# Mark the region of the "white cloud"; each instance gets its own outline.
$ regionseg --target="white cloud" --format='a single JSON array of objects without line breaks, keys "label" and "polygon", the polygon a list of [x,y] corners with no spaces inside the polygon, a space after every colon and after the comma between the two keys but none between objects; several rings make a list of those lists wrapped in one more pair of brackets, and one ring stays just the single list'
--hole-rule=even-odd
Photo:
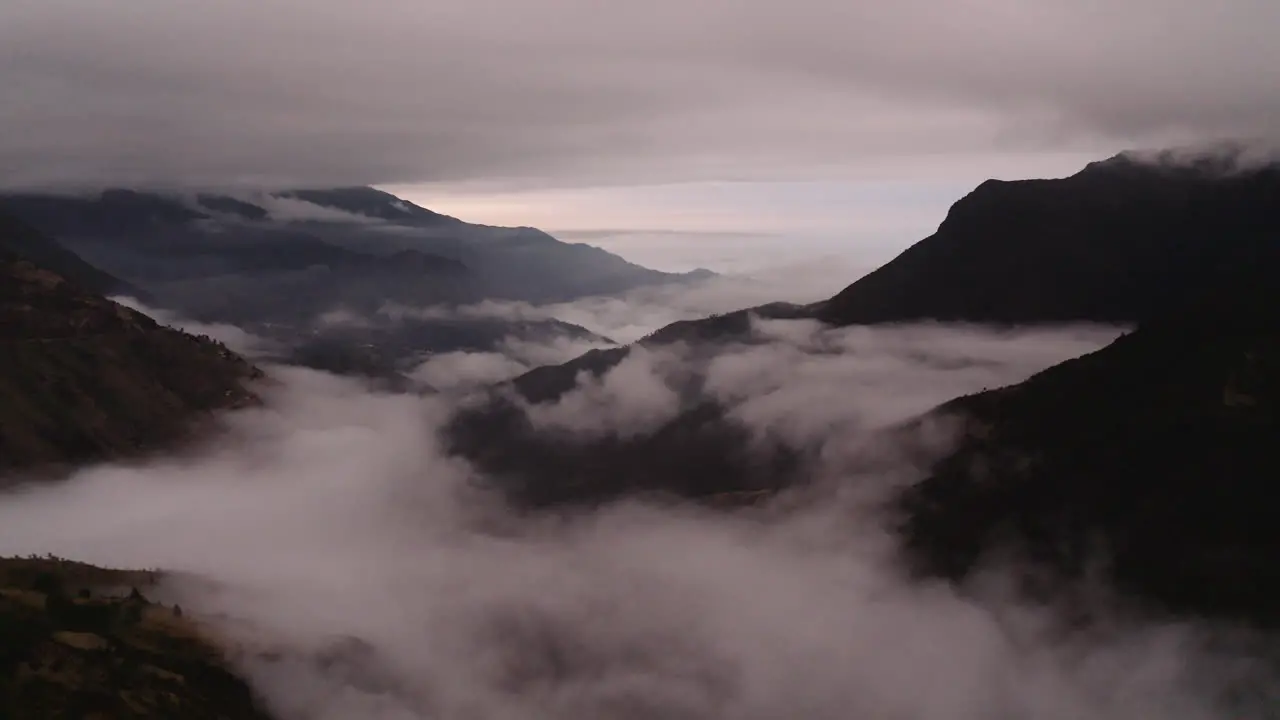
[{"label": "white cloud", "polygon": [[[587,720],[600,717],[769,720],[782,717],[983,720],[990,717],[1209,720],[1267,717],[1270,706],[1234,707],[1222,699],[1230,683],[1274,694],[1272,676],[1245,677],[1249,662],[1206,649],[1222,638],[1208,625],[1118,621],[1097,637],[1066,632],[1049,609],[1025,607],[994,585],[959,593],[944,584],[909,582],[896,564],[894,541],[870,498],[916,473],[876,431],[962,393],[1007,383],[1107,343],[1117,330],[1086,327],[1012,331],[940,326],[826,329],[809,321],[760,321],[751,342],[721,348],[640,348],[602,378],[585,377],[562,399],[526,409],[541,427],[586,438],[644,433],[682,410],[685,392],[699,383],[752,430],[821,449],[823,478],[813,495],[739,512],[624,502],[596,509],[540,515],[507,507],[466,462],[445,453],[437,436],[466,392],[415,396],[372,391],[360,383],[294,368],[271,368],[264,406],[229,415],[226,435],[189,455],[83,470],[67,482],[0,495],[0,554],[53,553],[106,565],[175,570],[163,592],[237,648],[240,667],[283,720],[401,720],[552,717]],[[473,316],[564,317],[625,339],[675,319],[774,300],[826,295],[815,274],[792,283],[730,280],[547,308],[492,304],[461,310]],[[419,379],[445,390],[466,391],[540,363],[565,360],[592,345],[562,338],[546,344],[508,340],[497,353],[435,355],[416,371]],[[868,451],[885,460],[870,470],[847,461]]]},{"label": "white cloud", "polygon": [[553,402],[536,404],[525,404],[525,411],[536,426],[590,438],[611,435],[625,438],[653,431],[674,417],[681,408],[679,394],[669,385],[672,374],[680,372],[681,358],[668,347],[657,354],[636,346],[620,363],[597,378],[585,372],[580,374],[577,387]]},{"label": "white cloud", "polygon": [[941,586],[906,583],[888,561],[884,536],[874,523],[832,498],[781,513],[739,514],[627,504],[556,518],[511,513],[471,486],[466,466],[441,454],[433,433],[449,410],[441,400],[371,393],[356,384],[305,371],[275,369],[281,384],[269,392],[266,407],[236,414],[226,443],[194,455],[140,467],[90,469],[64,484],[7,494],[0,506],[0,553],[50,552],[108,565],[162,567],[178,571],[163,594],[241,648],[240,665],[281,718],[400,720],[477,717],[668,718],[889,717],[960,720],[996,717],[1202,720],[1261,716],[1267,711],[1218,705],[1221,682],[1239,681],[1230,664],[1205,652],[1193,625],[1123,625],[1100,637],[1064,635],[1045,611],[1022,608],[1002,597],[963,597]]},{"label": "white cloud", "polygon": [[109,299],[119,304],[139,312],[150,317],[158,323],[178,329],[193,335],[204,335],[222,343],[235,352],[251,357],[255,357],[267,354],[273,345],[270,341],[245,331],[237,326],[224,323],[202,323],[185,318],[171,311],[158,308],[153,308],[132,297],[117,296]]},{"label": "white cloud", "polygon": [[465,318],[493,318],[514,321],[558,320],[579,326],[621,344],[630,343],[674,322],[696,319],[778,301],[809,303],[828,298],[857,278],[866,268],[852,269],[848,263],[817,259],[786,265],[778,265],[749,274],[723,275],[701,281],[642,287],[617,296],[594,296],[563,303],[537,305],[529,303],[488,300],[458,307],[437,306],[418,308],[390,305],[382,307],[379,314],[392,319],[405,318],[436,319]]},{"label": "white cloud", "polygon": [[270,219],[282,222],[325,222],[367,224],[383,224],[381,219],[323,206],[300,199],[265,193],[254,193],[250,202],[266,210]]},{"label": "white cloud", "polygon": [[438,390],[471,389],[506,381],[527,371],[529,366],[504,354],[495,352],[451,352],[432,355],[409,374],[412,379]]}]

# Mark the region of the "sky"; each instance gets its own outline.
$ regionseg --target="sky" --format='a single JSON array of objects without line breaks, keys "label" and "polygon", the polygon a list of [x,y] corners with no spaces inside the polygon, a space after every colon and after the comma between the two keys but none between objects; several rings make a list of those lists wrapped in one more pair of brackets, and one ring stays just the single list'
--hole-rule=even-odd
[{"label": "sky", "polygon": [[1270,0],[1130,0],[907,0],[891,3],[839,0],[659,0],[626,4],[576,0],[478,0],[426,3],[403,0],[224,0],[218,3],[166,0],[5,0],[0,15],[0,186],[272,186],[373,184],[397,189],[430,206],[479,222],[530,225],[568,232],[643,231],[828,236],[884,253],[935,226],[949,202],[982,179],[1059,176],[1121,149],[1238,138],[1273,144],[1280,124],[1280,5]]},{"label": "sky", "polygon": [[882,169],[868,177],[803,181],[712,181],[571,188],[487,190],[460,185],[407,184],[384,187],[397,195],[440,212],[486,224],[540,227],[567,241],[596,244],[652,268],[677,272],[706,267],[717,272],[757,274],[801,263],[836,261],[858,273],[885,263],[900,250],[933,232],[953,202],[987,178],[1061,177],[1073,173],[1095,157],[1081,153],[1042,153],[1027,157],[986,156],[962,165],[953,158],[915,174],[909,163]]}]

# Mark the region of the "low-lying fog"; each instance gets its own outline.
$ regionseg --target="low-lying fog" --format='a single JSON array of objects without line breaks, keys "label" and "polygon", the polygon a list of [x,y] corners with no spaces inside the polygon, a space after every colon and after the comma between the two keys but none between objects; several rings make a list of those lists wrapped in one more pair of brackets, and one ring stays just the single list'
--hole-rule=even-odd
[{"label": "low-lying fog", "polygon": [[[266,405],[230,416],[224,438],[197,454],[131,466],[87,468],[68,483],[16,491],[0,500],[0,554],[48,553],[111,566],[163,568],[177,572],[163,591],[242,649],[236,661],[284,720],[474,718],[715,718],[1090,719],[1264,717],[1268,705],[1226,708],[1220,693],[1249,671],[1203,649],[1206,626],[1121,624],[1086,638],[1060,633],[1051,612],[1019,606],[988,582],[983,592],[961,594],[942,584],[908,582],[893,562],[893,540],[866,499],[913,476],[910,463],[875,477],[832,470],[817,496],[797,507],[724,511],[627,503],[555,517],[512,513],[464,462],[443,452],[436,433],[469,387],[570,355],[576,348],[524,348],[507,356],[453,357],[421,371],[460,391],[423,397],[375,392],[358,382],[294,368],[268,368],[279,384],[264,388]],[[724,349],[708,366],[709,389],[748,427],[808,442],[817,439],[833,452],[877,442],[875,431],[965,393],[1019,381],[1043,368],[1101,347],[1120,331],[1090,326],[1005,333],[971,326],[828,330],[804,322],[772,322],[756,328],[767,343]],[[760,297],[760,283],[723,279],[685,291],[523,309],[581,323],[619,340],[631,340],[673,319],[776,300],[814,301],[837,289],[806,280],[786,293]],[[679,349],[641,353],[553,405],[529,410],[581,432],[633,432],[673,411],[665,384]]]}]

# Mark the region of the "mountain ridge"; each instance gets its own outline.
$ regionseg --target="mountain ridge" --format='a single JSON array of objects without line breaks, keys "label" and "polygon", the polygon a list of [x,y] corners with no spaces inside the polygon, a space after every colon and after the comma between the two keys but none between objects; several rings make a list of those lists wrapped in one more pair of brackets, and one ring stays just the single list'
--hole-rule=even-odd
[{"label": "mountain ridge", "polygon": [[[86,462],[129,457],[171,445],[189,437],[189,431],[218,411],[258,402],[248,384],[262,377],[261,371],[216,341],[162,326],[148,317],[88,291],[20,256],[0,250],[0,470],[7,478],[17,472],[49,471]],[[0,222],[0,233],[14,225]]]},{"label": "mountain ridge", "polygon": [[[1274,245],[1280,237],[1280,163],[1224,175],[1186,167],[1172,171],[1122,154],[1092,164],[1065,179],[1007,181],[988,179],[953,204],[937,231],[828,299],[807,305],[778,302],[664,326],[636,344],[658,346],[681,342],[749,342],[752,319],[815,319],[831,326],[891,324],[920,321],[1012,325],[1084,322],[1131,325],[1152,317],[1162,303],[1175,302],[1179,294],[1195,291],[1197,274],[1212,270],[1214,263],[1229,264],[1232,248],[1261,249]],[[1064,233],[1053,225],[1065,212],[1051,198],[1065,193],[1070,216],[1102,212],[1101,224],[1117,236],[1152,217],[1159,222],[1115,243],[1114,236],[1092,241],[1104,254],[1121,244],[1121,263],[1113,266],[1111,257],[1077,259],[1077,270],[1055,250],[1033,257],[1032,272],[1024,273],[1024,264],[1002,260],[994,268],[967,275],[955,266],[974,265],[998,253],[968,257],[964,253],[992,249],[982,222],[1012,214],[1014,229],[1001,228],[1009,237],[999,238],[996,250],[1047,237],[1056,248],[1087,234],[1078,227]],[[1065,295],[1065,300],[1041,302],[1034,297],[1055,291]],[[1141,263],[1154,257],[1160,267],[1144,273]],[[1122,197],[1111,193],[1133,182],[1139,183]],[[1011,281],[1023,276],[1019,292],[1010,292]],[[1160,233],[1175,227],[1179,233],[1167,241]],[[552,372],[540,369],[539,376],[548,377]]]},{"label": "mountain ridge", "polygon": [[[406,365],[424,352],[494,351],[494,341],[457,348],[455,341],[460,337],[492,338],[492,327],[459,334],[457,325],[481,322],[463,317],[398,325],[380,317],[386,305],[444,310],[492,299],[541,304],[623,293],[642,286],[703,280],[707,273],[672,274],[645,268],[597,247],[561,241],[538,229],[477,226],[431,211],[372,187],[270,191],[144,191],[118,189],[78,194],[0,193],[0,210],[15,213],[90,263],[132,284],[149,304],[200,322],[235,324],[282,346],[306,345],[322,334],[327,346],[353,340],[351,327],[338,332],[324,321],[336,310],[362,318],[376,328],[343,353],[377,341],[399,350],[393,362]],[[510,335],[530,340],[557,328],[529,328],[527,323],[508,323]]]},{"label": "mountain ridge", "polygon": [[1273,568],[1280,541],[1270,514],[1272,486],[1280,468],[1273,446],[1280,427],[1280,246],[1240,255],[1177,305],[1101,350],[1057,365],[1020,384],[951,400],[933,413],[964,419],[955,450],[940,461],[898,501],[908,556],[920,571],[963,582],[985,561],[1000,556],[1031,562],[1038,583],[1074,582],[1099,569],[1122,589],[1161,610],[1221,617],[1280,627],[1280,573]]},{"label": "mountain ridge", "polygon": [[[1217,420],[1217,407],[1255,412],[1259,390],[1230,383],[1231,374],[1280,375],[1274,346],[1280,318],[1280,173],[1275,166],[1225,176],[1133,166],[1127,159],[1118,167],[1097,164],[1061,181],[987,182],[955,204],[942,229],[877,271],[851,285],[831,300],[807,306],[776,304],[668,326],[629,348],[595,351],[563,365],[535,369],[500,388],[488,402],[460,412],[446,436],[454,450],[473,461],[520,501],[541,504],[600,502],[638,492],[663,492],[704,500],[790,487],[803,479],[803,448],[757,445],[751,453],[744,434],[720,409],[693,401],[656,430],[636,436],[575,443],[532,426],[520,405],[553,403],[577,386],[583,376],[602,376],[638,349],[678,344],[691,348],[750,342],[754,318],[819,320],[830,326],[940,320],[1015,325],[1031,320],[1054,323],[1085,319],[1122,322],[1138,328],[1097,353],[1056,365],[1024,383],[953,401],[925,418],[952,414],[979,418],[903,507],[902,531],[921,570],[962,582],[1008,526],[1022,534],[1022,545],[1066,578],[1079,569],[1054,554],[1054,540],[1085,547],[1079,532],[1051,526],[1050,498],[1063,498],[1075,514],[1068,521],[1126,538],[1108,517],[1090,516],[1087,492],[1106,492],[1106,483],[1086,483],[1076,497],[1036,484],[1020,462],[1044,454],[1058,486],[1069,486],[1077,457],[1133,501],[1174,510],[1133,515],[1148,524],[1123,548],[1115,577],[1122,587],[1158,607],[1273,623],[1280,617],[1266,608],[1280,600],[1280,576],[1251,573],[1280,539],[1266,535],[1252,555],[1233,550],[1229,521],[1197,522],[1197,506],[1262,512],[1269,462],[1262,436],[1280,437],[1271,394],[1262,407],[1271,417],[1259,426]],[[925,302],[899,294],[929,274],[946,271],[952,253],[1007,247],[1018,240],[1032,246],[1045,238],[1036,231],[984,240],[979,231],[987,221],[1034,229],[1066,227],[1071,233],[1047,236],[1051,252],[1035,254],[1024,278],[1017,263],[997,263],[985,273],[962,273]],[[1221,601],[1177,588],[1211,576],[1177,575],[1180,524],[1212,539],[1238,567],[1213,576],[1228,584]],[[1091,245],[1101,256],[1081,258],[1062,296],[1016,305],[1017,290],[1037,296],[1060,285],[1045,276],[1063,269],[1056,248],[1096,226],[1110,230]],[[1182,506],[1160,500],[1159,474],[1159,451],[1167,446],[1186,461]],[[1234,448],[1240,452],[1241,483],[1215,486],[1211,467],[1231,467]],[[979,467],[996,467],[1007,491],[984,494]],[[1179,434],[1178,422],[1222,438],[1221,446]],[[1141,479],[1123,483],[1125,457],[1146,465]],[[984,414],[1011,429],[984,440]],[[1131,269],[1155,252],[1158,268],[1133,278]],[[871,287],[884,299],[858,307],[852,302]],[[1266,372],[1239,365],[1246,357],[1260,357]],[[1069,447],[1053,440],[1057,431],[1079,441]],[[1013,279],[985,293],[982,282]],[[1094,414],[1106,432],[1089,432]],[[1247,588],[1254,580],[1266,587],[1251,596]],[[1192,400],[1179,386],[1201,388]],[[1126,261],[1108,268],[1109,252]],[[1095,559],[1081,550],[1070,562]],[[1143,574],[1142,562],[1163,568]],[[991,302],[1015,302],[1008,312]]]}]

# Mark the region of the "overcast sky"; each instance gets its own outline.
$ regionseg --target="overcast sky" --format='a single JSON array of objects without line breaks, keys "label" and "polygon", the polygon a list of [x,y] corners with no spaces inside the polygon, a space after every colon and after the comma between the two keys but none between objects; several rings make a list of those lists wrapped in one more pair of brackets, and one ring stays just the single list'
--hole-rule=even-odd
[{"label": "overcast sky", "polygon": [[[786,204],[786,182],[830,182],[828,196],[867,200],[885,192],[868,184],[909,182],[961,188],[975,177],[1061,174],[1084,160],[1124,148],[1234,137],[1272,139],[1280,126],[1280,4],[1272,0],[908,0],[650,0],[633,4],[592,0],[218,0],[3,0],[0,11],[0,183],[10,186],[61,184],[378,184],[414,187],[463,208],[541,201],[568,227],[626,224],[662,184],[746,180],[784,189],[774,200]],[[579,190],[636,186],[636,204],[609,217],[592,214]],[[652,225],[688,211],[663,205]],[[749,191],[738,207],[757,211]]]}]

